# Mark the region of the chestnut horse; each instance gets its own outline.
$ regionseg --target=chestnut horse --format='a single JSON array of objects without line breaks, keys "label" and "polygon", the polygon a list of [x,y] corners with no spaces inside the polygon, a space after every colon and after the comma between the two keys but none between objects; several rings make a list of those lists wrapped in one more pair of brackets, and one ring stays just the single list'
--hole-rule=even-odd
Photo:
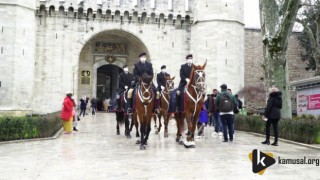
[{"label": "chestnut horse", "polygon": [[[204,70],[207,62],[206,61],[202,67],[201,65],[197,66],[193,65],[191,73],[189,78],[190,80],[186,87],[186,92],[179,95],[184,95],[185,107],[184,112],[175,112],[175,118],[177,122],[177,132],[176,141],[184,144],[185,147],[195,147],[194,136],[195,129],[198,122],[201,109],[204,101],[206,89],[205,78],[205,74]],[[188,131],[186,139],[183,138],[184,124],[184,118],[186,118],[187,123],[188,127]]]},{"label": "chestnut horse", "polygon": [[174,89],[174,81],[175,77],[171,77],[167,76],[165,77],[166,83],[165,88],[161,91],[160,104],[160,113],[157,115],[159,120],[159,126],[157,130],[156,128],[156,133],[157,135],[160,131],[162,126],[161,121],[161,117],[164,117],[164,124],[165,126],[164,137],[168,137],[168,124],[170,116],[170,115],[168,112],[170,99],[170,94]]},{"label": "chestnut horse", "polygon": [[151,130],[151,120],[153,115],[154,103],[154,99],[155,95],[153,91],[152,84],[153,86],[152,81],[153,77],[148,75],[145,72],[140,78],[139,87],[135,90],[137,91],[136,96],[135,109],[133,112],[133,116],[135,125],[137,125],[138,121],[136,120],[139,120],[140,128],[140,138],[141,136],[140,144],[140,148],[141,150],[145,150],[146,148],[148,137]]}]

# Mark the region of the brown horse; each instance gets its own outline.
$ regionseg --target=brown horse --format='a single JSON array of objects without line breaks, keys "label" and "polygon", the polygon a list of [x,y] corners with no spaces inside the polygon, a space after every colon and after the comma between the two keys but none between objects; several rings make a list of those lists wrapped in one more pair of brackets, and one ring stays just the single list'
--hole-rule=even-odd
[{"label": "brown horse", "polygon": [[136,98],[135,109],[133,113],[134,122],[137,126],[137,124],[139,120],[140,128],[140,138],[141,136],[140,144],[140,148],[141,150],[145,150],[146,148],[148,137],[151,130],[151,121],[153,113],[154,105],[154,99],[155,95],[152,88],[152,81],[153,77],[146,74],[143,74],[140,78],[140,80],[139,85],[137,89]]},{"label": "brown horse", "polygon": [[161,121],[161,117],[164,117],[164,124],[165,126],[164,137],[168,137],[168,124],[170,116],[170,114],[168,113],[170,97],[170,93],[173,91],[174,87],[174,81],[175,77],[170,78],[172,77],[167,76],[166,78],[165,76],[166,83],[165,88],[161,91],[160,106],[160,113],[157,115],[159,120],[159,126],[157,130],[156,128],[156,133],[157,135],[160,131],[162,126]]},{"label": "brown horse", "polygon": [[[204,70],[207,62],[206,61],[202,67],[201,65],[197,66],[193,65],[191,73],[189,78],[190,82],[186,86],[186,92],[180,94],[185,96],[185,107],[184,112],[179,112],[175,113],[175,117],[177,122],[177,132],[176,141],[182,143],[187,147],[195,147],[194,134],[199,117],[201,108],[204,102],[206,86],[205,81],[205,74]],[[185,140],[182,135],[184,130],[184,119],[185,117],[187,122],[188,128],[188,132]]]}]

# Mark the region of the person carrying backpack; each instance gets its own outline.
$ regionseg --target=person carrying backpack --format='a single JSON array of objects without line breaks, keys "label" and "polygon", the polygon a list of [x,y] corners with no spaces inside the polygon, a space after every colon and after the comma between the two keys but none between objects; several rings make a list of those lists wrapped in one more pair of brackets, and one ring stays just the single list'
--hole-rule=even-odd
[{"label": "person carrying backpack", "polygon": [[[222,84],[220,87],[221,89],[221,93],[218,94],[216,98],[215,105],[218,110],[220,114],[221,122],[222,120],[223,131],[224,141],[222,142],[228,142],[228,139],[231,143],[233,140],[233,125],[234,117],[233,119],[234,111],[234,107],[237,106],[237,103],[234,96],[231,94],[227,92],[227,86],[226,84]],[[228,138],[227,133],[228,135],[229,133],[229,140]],[[228,129],[228,133],[227,132],[227,127]]]}]

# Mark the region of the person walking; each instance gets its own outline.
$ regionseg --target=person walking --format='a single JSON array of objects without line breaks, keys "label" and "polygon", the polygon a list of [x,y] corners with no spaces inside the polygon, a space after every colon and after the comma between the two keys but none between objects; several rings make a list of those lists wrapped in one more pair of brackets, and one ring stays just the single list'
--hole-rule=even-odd
[{"label": "person walking", "polygon": [[221,136],[223,135],[222,131],[223,132],[222,124],[219,111],[218,112],[218,108],[217,108],[215,103],[217,95],[219,94],[219,91],[217,89],[213,89],[212,100],[212,105],[210,110],[209,108],[209,112],[212,114],[214,122],[214,133],[213,131],[212,135],[217,135]]},{"label": "person walking", "polygon": [[83,118],[86,114],[86,107],[87,105],[86,100],[86,96],[83,96],[80,100],[80,110],[81,110],[79,115],[80,117],[82,113],[83,114]]},{"label": "person walking", "polygon": [[276,87],[272,87],[269,91],[269,97],[267,102],[267,106],[264,113],[264,117],[267,118],[266,127],[266,140],[260,143],[269,145],[270,143],[270,127],[272,123],[275,138],[274,143],[273,143],[270,145],[277,146],[278,146],[278,123],[280,119],[281,115],[280,109],[282,108],[282,92],[279,91]]},{"label": "person walking", "polygon": [[96,113],[97,103],[97,99],[96,101],[95,97],[92,98],[90,103],[91,103],[90,107],[92,108],[92,115],[95,115]]},{"label": "person walking", "polygon": [[76,129],[78,123],[78,119],[76,107],[76,104],[72,96],[73,107],[73,111],[72,116],[73,114],[73,131],[78,131],[77,127]]},{"label": "person walking", "polygon": [[[222,142],[228,142],[228,139],[231,143],[233,140],[233,126],[234,120],[233,116],[234,114],[233,109],[234,111],[234,106],[238,106],[237,105],[236,101],[233,95],[227,92],[227,86],[226,84],[222,84],[220,87],[221,89],[221,93],[218,94],[215,103],[217,109],[218,107],[218,109],[220,113],[220,117],[222,122],[223,130],[224,141]],[[229,139],[228,138],[227,134],[229,134]],[[228,127],[228,131],[227,129]]]},{"label": "person walking", "polygon": [[71,134],[72,132],[73,113],[74,102],[73,101],[71,97],[72,97],[72,94],[70,93],[68,93],[64,99],[63,104],[62,110],[60,116],[60,117],[63,121],[63,127],[65,134]]}]

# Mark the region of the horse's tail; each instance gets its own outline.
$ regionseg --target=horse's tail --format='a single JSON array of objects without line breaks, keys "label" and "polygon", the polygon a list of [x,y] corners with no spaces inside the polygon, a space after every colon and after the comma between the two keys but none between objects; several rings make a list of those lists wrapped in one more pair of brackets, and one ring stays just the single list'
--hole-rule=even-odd
[{"label": "horse's tail", "polygon": [[119,124],[122,125],[125,123],[125,115],[124,111],[116,111],[116,119]]}]

